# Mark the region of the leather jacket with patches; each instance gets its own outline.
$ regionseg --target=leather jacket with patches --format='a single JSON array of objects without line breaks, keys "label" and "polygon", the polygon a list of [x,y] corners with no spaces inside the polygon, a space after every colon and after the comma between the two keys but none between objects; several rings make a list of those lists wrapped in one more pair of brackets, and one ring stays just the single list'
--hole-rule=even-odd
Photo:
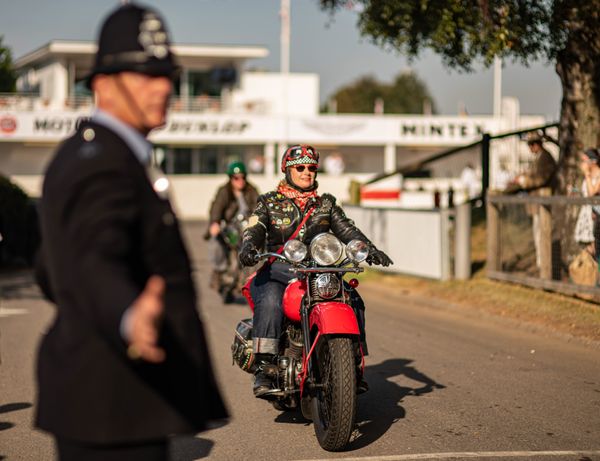
[{"label": "leather jacket with patches", "polygon": [[259,196],[257,206],[249,221],[249,225],[244,232],[243,239],[244,244],[251,243],[256,249],[263,249],[270,252],[278,250],[291,236],[310,209],[317,207],[298,234],[297,238],[308,245],[315,236],[321,233],[330,231],[345,243],[357,238],[370,244],[371,243],[346,215],[340,206],[336,205],[336,198],[330,194],[324,194],[320,197],[310,198],[303,212],[293,201],[277,191],[273,191]]}]

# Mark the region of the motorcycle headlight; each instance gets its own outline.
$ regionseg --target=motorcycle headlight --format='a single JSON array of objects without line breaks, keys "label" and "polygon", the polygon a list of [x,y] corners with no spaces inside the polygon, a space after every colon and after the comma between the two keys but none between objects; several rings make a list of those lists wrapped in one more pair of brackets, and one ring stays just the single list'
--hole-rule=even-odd
[{"label": "motorcycle headlight", "polygon": [[339,260],[342,255],[343,249],[342,243],[333,234],[327,233],[323,233],[316,236],[312,241],[310,245],[310,252],[312,257],[319,265],[326,266],[333,265]]},{"label": "motorcycle headlight", "polygon": [[346,255],[354,262],[359,263],[365,261],[369,254],[369,249],[367,244],[363,241],[356,239],[349,242],[346,246]]},{"label": "motorcycle headlight", "polygon": [[307,248],[305,244],[298,240],[294,239],[285,243],[284,250],[284,254],[287,259],[295,263],[302,262],[300,261],[304,260],[307,254]]},{"label": "motorcycle headlight", "polygon": [[339,278],[334,274],[329,273],[325,273],[318,276],[315,280],[314,285],[316,294],[322,298],[327,299],[331,299],[335,297],[339,292],[341,287],[341,283]]}]

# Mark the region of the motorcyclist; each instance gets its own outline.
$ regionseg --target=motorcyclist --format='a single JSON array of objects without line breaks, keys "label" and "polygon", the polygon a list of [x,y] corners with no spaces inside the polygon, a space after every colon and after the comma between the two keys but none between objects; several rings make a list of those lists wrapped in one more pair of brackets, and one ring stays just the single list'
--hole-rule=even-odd
[{"label": "motorcyclist", "polygon": [[221,285],[222,277],[229,267],[229,250],[225,242],[220,237],[222,222],[229,223],[240,213],[246,217],[250,215],[256,206],[259,191],[247,181],[247,172],[245,164],[239,160],[229,164],[227,169],[228,181],[219,188],[211,204],[209,216],[209,225],[205,234],[205,239],[210,239],[209,250],[213,267],[210,284],[211,288],[218,290]]},{"label": "motorcyclist", "polygon": [[[309,210],[315,209],[296,237],[308,246],[315,236],[324,232],[333,232],[344,244],[354,239],[364,240],[369,246],[370,252],[367,263],[386,266],[392,264],[391,259],[373,245],[345,214],[332,194],[317,195],[317,171],[319,164],[319,154],[313,147],[306,145],[295,145],[285,150],[280,169],[285,175],[275,190],[260,196],[255,210],[243,235],[243,242],[239,257],[241,263],[246,266],[254,265],[259,251],[276,252],[296,230]],[[279,349],[279,338],[282,332],[283,313],[281,307],[283,294],[289,280],[295,276],[288,271],[289,265],[279,260],[262,267],[252,282],[250,289],[254,303],[253,332],[253,352],[255,356],[256,369],[253,390],[255,397],[264,397],[272,388],[272,382],[265,370],[272,362]],[[357,314],[362,338],[364,342],[364,303],[353,289],[353,298],[351,302]]]}]

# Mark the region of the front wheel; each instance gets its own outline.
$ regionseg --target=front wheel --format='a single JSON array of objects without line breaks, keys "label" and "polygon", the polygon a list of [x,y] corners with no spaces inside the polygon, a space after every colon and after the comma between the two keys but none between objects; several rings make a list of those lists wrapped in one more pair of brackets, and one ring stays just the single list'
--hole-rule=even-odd
[{"label": "front wheel", "polygon": [[354,427],[357,403],[356,372],[352,341],[348,338],[340,337],[325,337],[320,338],[316,348],[316,356],[312,363],[316,381],[318,385],[316,395],[311,399],[313,407],[311,413],[317,438],[322,448],[329,451],[340,451],[348,444]]}]

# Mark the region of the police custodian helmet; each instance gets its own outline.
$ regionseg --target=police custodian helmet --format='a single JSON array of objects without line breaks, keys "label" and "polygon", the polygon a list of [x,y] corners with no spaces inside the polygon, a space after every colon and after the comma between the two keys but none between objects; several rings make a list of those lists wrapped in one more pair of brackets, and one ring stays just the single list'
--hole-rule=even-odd
[{"label": "police custodian helmet", "polygon": [[119,7],[108,16],[102,26],[100,33],[94,66],[86,82],[89,88],[94,77],[99,74],[113,74],[125,71],[137,72],[154,76],[167,76],[173,78],[179,70],[171,50],[169,36],[164,22],[157,12],[151,9],[130,3]]}]

